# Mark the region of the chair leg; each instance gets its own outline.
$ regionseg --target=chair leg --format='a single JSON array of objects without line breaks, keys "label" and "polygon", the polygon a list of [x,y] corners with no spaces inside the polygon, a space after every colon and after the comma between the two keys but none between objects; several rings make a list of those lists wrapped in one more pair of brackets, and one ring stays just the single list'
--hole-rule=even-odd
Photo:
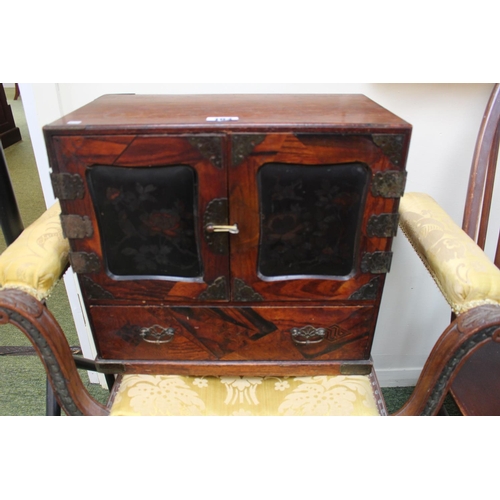
[{"label": "chair leg", "polygon": [[111,392],[113,388],[116,379],[114,374],[105,374],[105,378],[108,388],[109,391]]},{"label": "chair leg", "polygon": [[45,305],[30,295],[20,290],[6,288],[0,291],[0,325],[9,323],[20,329],[29,339],[37,351],[43,363],[51,384],[57,392],[59,402],[67,415],[89,415],[104,416],[109,415],[109,408],[92,397],[81,380],[78,373],[70,346],[65,335],[57,321]]},{"label": "chair leg", "polygon": [[46,416],[61,416],[61,408],[58,403],[55,396],[51,385],[47,377],[46,382]]},{"label": "chair leg", "polygon": [[444,405],[443,403],[443,405],[437,413],[437,416],[449,416],[449,414]]},{"label": "chair leg", "polygon": [[[56,399],[51,385],[47,377],[46,384],[46,416],[61,416],[61,408]],[[74,356],[75,362],[78,368],[84,368],[89,369],[92,371],[96,371],[95,363],[91,360],[86,359],[79,356]],[[111,374],[105,374],[105,378],[108,389],[111,393],[115,382],[115,375]]]}]

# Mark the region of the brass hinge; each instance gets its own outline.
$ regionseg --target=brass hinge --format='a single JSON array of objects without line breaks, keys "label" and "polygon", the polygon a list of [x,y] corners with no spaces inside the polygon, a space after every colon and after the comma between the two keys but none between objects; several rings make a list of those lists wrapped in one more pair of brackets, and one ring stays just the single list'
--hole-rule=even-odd
[{"label": "brass hinge", "polygon": [[379,172],[374,175],[372,182],[372,188],[371,188],[373,196],[379,196],[385,198],[398,198],[403,196],[406,182],[407,173],[404,171],[388,171],[384,172]]},{"label": "brass hinge", "polygon": [[94,253],[78,252],[70,252],[69,257],[71,265],[75,273],[93,273],[101,271],[101,264],[98,255]]},{"label": "brass hinge", "polygon": [[61,223],[64,237],[70,239],[78,239],[89,238],[93,236],[93,226],[91,221],[88,216],[82,216],[76,215],[70,214],[72,215],[61,215]]},{"label": "brass hinge", "polygon": [[362,273],[382,274],[387,273],[390,271],[391,264],[392,260],[392,252],[375,252],[371,253],[365,253],[362,258],[361,265],[361,269]]},{"label": "brass hinge", "polygon": [[85,194],[85,187],[84,182],[80,175],[67,173],[51,173],[51,179],[55,196],[60,200],[69,200],[82,199]]},{"label": "brass hinge", "polygon": [[367,233],[368,237],[390,238],[396,235],[398,227],[399,218],[399,214],[385,213],[386,214],[372,215],[370,218],[367,225]]}]

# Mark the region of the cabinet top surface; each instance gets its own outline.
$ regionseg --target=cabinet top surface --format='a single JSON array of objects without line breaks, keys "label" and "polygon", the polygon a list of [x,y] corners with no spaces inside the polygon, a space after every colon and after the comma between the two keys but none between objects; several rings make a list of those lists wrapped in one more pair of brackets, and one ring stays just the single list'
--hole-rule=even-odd
[{"label": "cabinet top surface", "polygon": [[300,95],[284,94],[250,95],[104,95],[103,96],[45,127],[47,131],[94,130],[116,128],[126,129],[143,128],[197,128],[215,130],[291,128],[303,127],[341,129],[411,129],[409,124],[365,96],[357,94],[324,94]]}]

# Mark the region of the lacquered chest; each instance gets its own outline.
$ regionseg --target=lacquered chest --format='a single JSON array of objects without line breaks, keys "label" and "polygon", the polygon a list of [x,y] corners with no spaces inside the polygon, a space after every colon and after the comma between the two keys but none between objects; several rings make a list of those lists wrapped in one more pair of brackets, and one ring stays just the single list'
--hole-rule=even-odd
[{"label": "lacquered chest", "polygon": [[405,166],[412,126],[361,95],[327,95],[153,96],[104,96],[45,128],[55,194],[61,200],[63,228],[71,243],[71,264],[78,276],[102,369],[158,373],[249,374],[304,374],[364,370],[370,363],[370,352],[386,273],[390,270],[392,238],[397,230],[397,208],[406,180]]}]

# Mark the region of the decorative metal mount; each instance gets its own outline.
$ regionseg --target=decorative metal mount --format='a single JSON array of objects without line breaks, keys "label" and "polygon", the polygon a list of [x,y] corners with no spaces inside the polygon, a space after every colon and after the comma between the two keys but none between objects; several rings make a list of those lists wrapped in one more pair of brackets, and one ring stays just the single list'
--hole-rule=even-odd
[{"label": "decorative metal mount", "polygon": [[349,297],[349,300],[374,300],[377,298],[379,287],[379,277],[377,277],[372,279],[372,280],[361,287]]},{"label": "decorative metal mount", "polygon": [[341,365],[340,370],[340,374],[348,376],[357,375],[369,375],[372,373],[373,369],[372,365],[359,363],[359,364],[352,363],[348,364]]},{"label": "decorative metal mount", "polygon": [[165,328],[158,325],[152,325],[154,326],[141,328],[140,335],[145,342],[156,344],[163,344],[171,342],[174,338],[175,333],[175,329],[171,327]]},{"label": "decorative metal mount", "polygon": [[267,135],[261,134],[239,134],[232,137],[232,166],[237,166],[241,164],[251,153],[256,146],[263,142]]},{"label": "decorative metal mount", "polygon": [[327,331],[325,328],[316,328],[310,325],[299,328],[295,327],[290,330],[293,342],[300,345],[304,345],[317,344],[324,341],[326,337]]},{"label": "decorative metal mount", "polygon": [[94,233],[93,228],[92,222],[88,216],[70,215],[61,215],[61,223],[64,237],[70,239],[81,239],[88,238],[92,237]]},{"label": "decorative metal mount", "polygon": [[234,278],[234,300],[241,302],[255,302],[264,300],[260,294],[256,292],[248,285],[242,280],[238,278]]},{"label": "decorative metal mount", "polygon": [[60,200],[70,200],[83,199],[85,192],[85,185],[80,175],[67,173],[51,173],[51,179],[55,196]]},{"label": "decorative metal mount", "polygon": [[70,252],[69,257],[70,262],[73,269],[75,273],[83,273],[81,274],[99,272],[101,269],[101,264],[99,258],[96,253],[76,252]]},{"label": "decorative metal mount", "polygon": [[399,214],[385,213],[387,214],[372,215],[369,220],[367,226],[367,233],[368,237],[390,238],[396,236],[398,227],[399,219]]},{"label": "decorative metal mount", "polygon": [[[203,217],[203,227],[206,227],[210,225],[228,225],[228,202],[227,198],[218,198],[210,201],[208,204]],[[210,249],[214,254],[223,255],[227,255],[229,250],[229,245],[228,234],[226,233],[204,231],[204,237]]]},{"label": "decorative metal mount", "polygon": [[372,253],[367,253],[363,255],[361,263],[361,269],[362,273],[383,274],[388,273],[390,270],[392,258],[392,252],[374,252]]},{"label": "decorative metal mount", "polygon": [[390,160],[395,166],[401,166],[403,159],[403,150],[405,139],[405,135],[387,134],[373,134],[372,137],[373,141],[382,151]]},{"label": "decorative metal mount", "polygon": [[384,172],[379,172],[375,174],[372,180],[372,188],[371,188],[373,196],[379,196],[385,198],[398,198],[403,196],[406,182],[407,173],[404,171],[388,171]]},{"label": "decorative metal mount", "polygon": [[221,169],[223,168],[222,159],[222,138],[219,136],[205,136],[201,135],[188,138],[189,143],[199,151],[203,158],[204,158],[211,162],[216,168]]},{"label": "decorative metal mount", "polygon": [[91,279],[87,276],[82,276],[81,281],[82,287],[86,293],[87,297],[90,299],[103,300],[112,299],[116,298],[111,293],[96,283]]},{"label": "decorative metal mount", "polygon": [[226,279],[224,276],[219,277],[210,284],[205,291],[204,291],[198,296],[198,300],[207,301],[224,300],[228,298],[227,294],[227,290]]}]

